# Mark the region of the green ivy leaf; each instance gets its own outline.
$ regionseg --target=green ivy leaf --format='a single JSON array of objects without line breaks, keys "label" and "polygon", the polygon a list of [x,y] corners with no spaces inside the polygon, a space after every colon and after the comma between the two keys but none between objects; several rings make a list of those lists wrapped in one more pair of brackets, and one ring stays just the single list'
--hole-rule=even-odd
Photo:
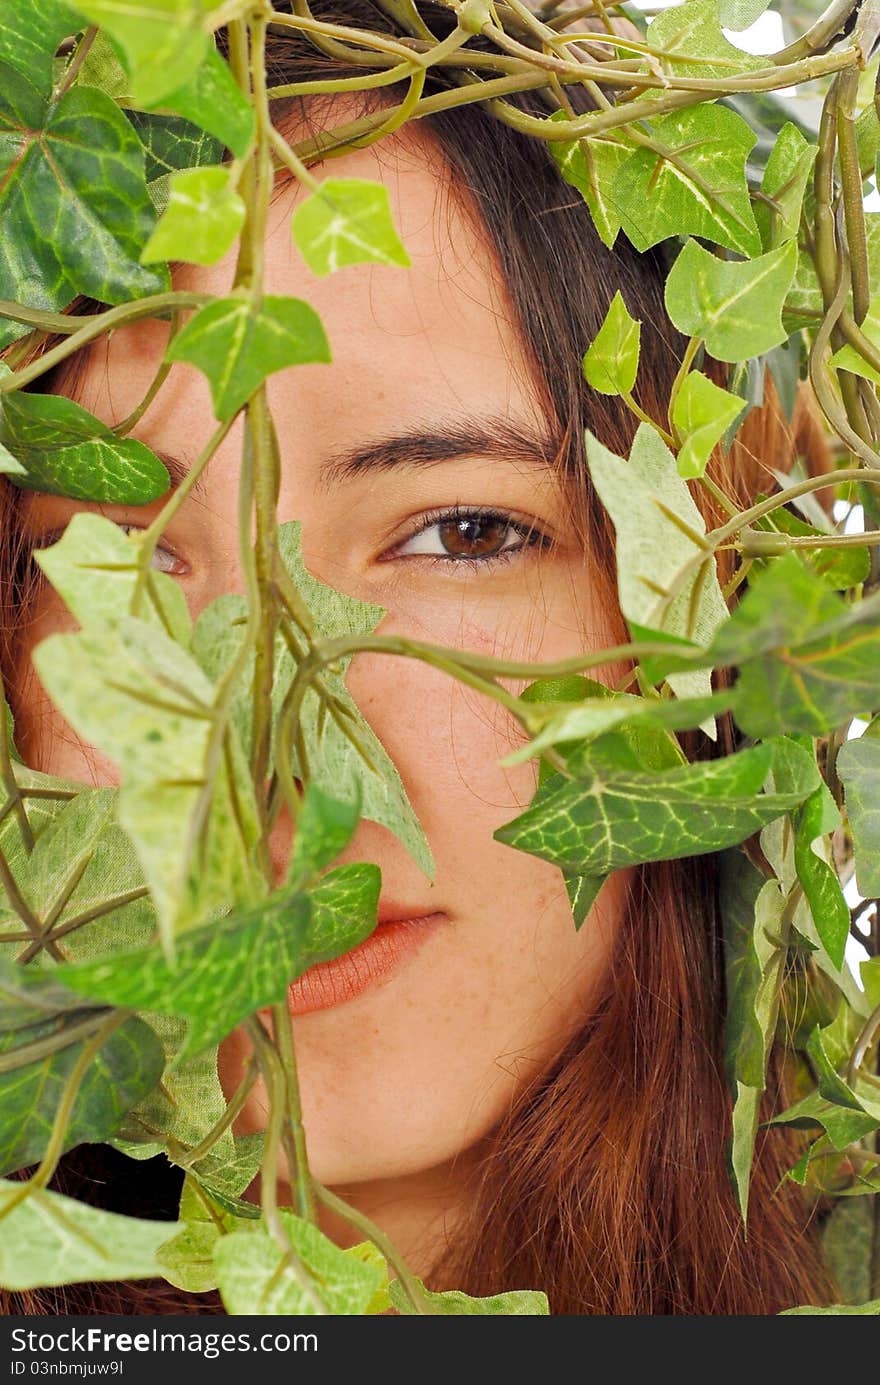
[{"label": "green ivy leaf", "polygon": [[636,249],[643,251],[674,235],[694,234],[748,256],[760,253],[761,243],[745,180],[745,163],[757,137],[744,119],[728,108],[705,102],[665,116],[651,124],[652,147],[639,147],[618,170],[613,185],[613,196],[624,231]]},{"label": "green ivy leaf", "polygon": [[781,321],[781,311],[794,278],[798,254],[795,240],[749,261],[723,261],[690,239],[679,255],[667,279],[665,293],[666,308],[672,322],[680,331],[703,339],[710,354],[720,360],[732,362],[759,355],[782,343],[788,335]]},{"label": "green ivy leaf", "polygon": [[246,212],[245,204],[233,187],[230,169],[220,167],[206,167],[179,171],[170,177],[168,205],[141,256],[142,263],[177,260],[203,265],[211,265],[222,259],[234,242],[244,223]]},{"label": "green ivy leaf", "polygon": [[211,40],[202,23],[204,15],[212,6],[212,0],[75,0],[75,7],[91,23],[99,25],[115,40],[122,52],[131,77],[131,94],[138,105],[154,105],[192,79],[208,52]]},{"label": "green ivy leaf", "polygon": [[[542,1291],[514,1290],[483,1298],[473,1297],[459,1291],[434,1292],[427,1290],[419,1279],[418,1283],[434,1314],[439,1315],[501,1315],[544,1316],[549,1315],[549,1306],[546,1294]],[[399,1279],[391,1280],[389,1293],[392,1304],[401,1315],[414,1315],[414,1310]]]},{"label": "green ivy leaf", "polygon": [[0,130],[7,118],[23,125],[40,126],[44,111],[53,88],[53,59],[58,46],[65,37],[75,34],[80,26],[74,12],[58,0],[28,0],[24,3],[11,3],[7,0],[0,10]]},{"label": "green ivy leaf", "polygon": [[[311,1315],[314,1311],[291,1268],[285,1264],[282,1248],[265,1230],[238,1232],[219,1238],[215,1251],[216,1274],[224,1305],[229,1315]],[[387,1271],[374,1261],[363,1258],[358,1247],[348,1251],[339,1248],[314,1225],[284,1210],[279,1213],[285,1231],[332,1315],[364,1315],[383,1286]]]},{"label": "green ivy leaf", "polygon": [[140,618],[128,617],[74,634],[52,634],[35,648],[32,660],[51,698],[81,734],[117,761],[123,774],[116,816],[135,846],[154,900],[165,945],[172,948],[173,934],[236,902],[252,903],[265,888],[254,857],[260,830],[242,749],[231,727],[227,737],[228,756],[222,758],[213,789],[201,857],[190,837],[205,778],[215,691],[193,658],[167,635]]},{"label": "green ivy leaf", "polygon": [[[434,872],[429,847],[394,764],[348,692],[344,682],[348,658],[326,673],[325,683],[347,710],[346,722],[370,759],[367,764],[332,716],[322,714],[322,704],[313,690],[304,698],[300,722],[307,752],[309,775],[305,777],[294,753],[292,769],[297,777],[308,778],[334,800],[350,804],[360,803],[361,815],[392,830],[428,877]],[[371,633],[385,614],[382,608],[348,598],[315,579],[306,569],[302,555],[299,523],[294,521],[278,526],[279,554],[312,618],[317,636],[328,639]],[[216,599],[200,616],[193,633],[191,651],[212,679],[219,679],[235,657],[242,635],[240,620],[247,613],[244,598],[231,594]],[[275,754],[278,717],[295,671],[294,659],[280,634],[276,637],[271,754]],[[233,714],[243,745],[251,744],[251,691],[253,660],[247,663],[234,697]]]},{"label": "green ivy leaf", "polygon": [[678,475],[691,479],[702,476],[713,449],[733,423],[743,412],[743,401],[717,385],[700,372],[691,371],[686,377],[674,403],[672,422],[682,440],[677,460]]},{"label": "green ivy leaf", "polygon": [[843,965],[845,948],[850,928],[850,912],[836,872],[824,857],[816,853],[813,844],[818,840],[824,849],[824,837],[840,826],[840,813],[824,781],[793,815],[795,831],[795,859],[797,874],[809,903],[816,928],[829,956],[838,968]]},{"label": "green ivy leaf", "polygon": [[328,178],[295,209],[291,223],[293,239],[310,271],[317,276],[324,276],[346,266],[368,262],[408,267],[411,262],[394,225],[387,186],[382,183],[356,178]]},{"label": "green ivy leaf", "polygon": [[787,732],[821,735],[850,719],[855,708],[873,706],[880,670],[880,600],[871,597],[851,605],[835,595],[819,577],[807,570],[792,553],[777,559],[758,577],[707,653],[713,664],[739,665],[735,719],[747,734],[756,738]]},{"label": "green ivy leaf", "polygon": [[[618,585],[621,609],[632,630],[636,627],[707,642],[728,616],[712,554],[701,548],[692,535],[705,533],[704,520],[678,472],[675,459],[652,427],[642,424],[637,431],[628,463],[611,452],[587,432],[587,455],[592,481],[615,526]],[[702,696],[711,693],[710,674],[686,672],[669,676],[670,685],[679,696]]]},{"label": "green ivy leaf", "polygon": [[360,817],[360,806],[356,796],[355,802],[341,802],[332,798],[316,784],[310,783],[306,788],[297,820],[288,874],[288,884],[302,886],[329,864],[345,849],[355,830]]},{"label": "green ivy leaf", "polygon": [[790,794],[759,792],[780,748],[773,741],[717,760],[688,763],[671,770],[648,773],[641,769],[628,747],[613,734],[590,744],[579,758],[577,779],[550,782],[538,791],[527,811],[494,832],[498,841],[557,864],[567,873],[600,874],[625,866],[710,852],[740,843],[766,823],[795,807],[814,789],[818,772],[809,756],[803,756],[800,784]]},{"label": "green ivy leaf", "polygon": [[[154,1278],[162,1276],[156,1253],[175,1228],[167,1222],[147,1221],[106,1212],[53,1192],[36,1190],[3,1218],[4,1235],[0,1240],[0,1286],[10,1290],[23,1290],[59,1284]],[[21,1184],[0,1179],[0,1213],[21,1192]]]},{"label": "green ivy leaf", "polygon": [[[0,114],[0,218],[4,227],[0,248],[0,296],[52,311],[66,307],[78,293],[109,303],[118,303],[162,290],[167,285],[167,274],[140,266],[139,255],[153,226],[154,214],[145,184],[142,146],[129,122],[111,99],[96,89],[76,86],[27,125]],[[11,323],[0,332],[0,347],[27,330]]]},{"label": "green ivy leaf", "polygon": [[762,182],[762,192],[774,202],[774,207],[763,201],[756,202],[755,214],[764,250],[771,250],[796,237],[799,229],[804,196],[816,156],[817,146],[809,143],[796,126],[789,122],[784,125],[777,138],[766,165]]},{"label": "green ivy leaf", "polygon": [[208,377],[216,416],[220,421],[229,421],[252,396],[270,374],[297,364],[331,361],[330,350],[320,318],[308,304],[296,298],[266,296],[258,309],[247,296],[234,296],[214,301],[201,308],[173,338],[166,352],[166,361],[186,361],[198,368]]},{"label": "green ivy leaf", "polygon": [[163,209],[167,202],[167,189],[170,184],[170,177],[175,171],[218,164],[221,160],[223,149],[221,142],[188,121],[178,117],[131,110],[126,115],[138,134],[145,151],[145,175],[151,199],[155,207],[157,200],[157,190],[163,187]]},{"label": "green ivy leaf", "polygon": [[837,1304],[826,1306],[801,1306],[781,1311],[779,1316],[810,1315],[880,1315],[880,1298],[858,1305]]},{"label": "green ivy leaf", "polygon": [[823,1128],[833,1148],[840,1151],[877,1129],[880,1124],[880,1119],[860,1109],[856,1110],[833,1103],[815,1091],[774,1117],[767,1123],[772,1126],[788,1126],[799,1129]]},{"label": "green ivy leaf", "polygon": [[663,51],[663,56],[659,60],[662,69],[672,74],[705,78],[714,77],[724,79],[767,67],[766,60],[750,54],[734,46],[722,33],[717,0],[686,0],[660,13],[649,25],[647,38],[650,45]]},{"label": "green ivy leaf", "polygon": [[602,325],[583,358],[583,372],[587,383],[603,394],[626,395],[633,390],[638,370],[641,322],[631,318],[619,289],[615,294]]},{"label": "green ivy leaf", "polygon": [[[121,527],[104,516],[81,510],[73,515],[60,539],[50,546],[33,551],[35,560],[81,626],[99,626],[129,614],[136,583],[139,540],[137,533],[126,535]],[[145,604],[143,619],[167,631],[182,645],[188,644],[191,631],[191,619],[187,602],[179,583],[165,573],[156,570],[150,575],[153,601]]]},{"label": "green ivy leaf", "polygon": [[250,145],[254,129],[254,110],[234,78],[228,64],[213,46],[209,46],[206,56],[188,82],[163,96],[158,104],[177,113],[188,123],[209,133],[237,158],[244,158]]},{"label": "green ivy leaf", "polygon": [[[253,1224],[230,1212],[228,1207],[210,1195],[197,1178],[190,1173],[185,1180],[180,1202],[179,1221],[182,1228],[156,1253],[164,1278],[174,1285],[189,1293],[205,1293],[217,1286],[214,1254],[220,1238],[237,1232],[246,1234]],[[259,1209],[251,1207],[251,1212],[258,1218]]]},{"label": "green ivy leaf", "polygon": [[786,900],[777,880],[765,878],[740,850],[727,851],[721,858],[721,893],[727,1005],[725,1025],[725,1059],[728,1082],[734,1099],[730,1164],[743,1222],[747,1221],[750,1175],[761,1096],[765,1087],[766,1064],[775,1028],[787,950],[780,942],[782,916]]},{"label": "green ivy leaf", "polygon": [[[0,1037],[0,1172],[7,1173],[37,1162],[44,1154],[58,1107],[72,1072],[88,1041],[85,1036],[76,1041],[77,1021],[88,1013],[73,1011]],[[164,1051],[155,1033],[140,1018],[132,1017],[111,1034],[89,1065],[71,1110],[62,1147],[66,1150],[82,1143],[104,1141],[118,1128],[127,1112],[159,1083],[164,1065]],[[56,1043],[60,1046],[34,1061],[25,1061],[28,1047],[41,1041]],[[20,1066],[16,1050],[22,1050]]]},{"label": "green ivy leaf", "polygon": [[58,974],[63,983],[83,996],[137,1010],[155,1011],[188,1019],[190,1029],[177,1061],[217,1043],[243,1019],[262,1007],[284,1001],[288,984],[313,965],[340,955],[368,937],[376,925],[376,909],[381,881],[378,867],[365,863],[342,866],[324,878],[315,891],[320,906],[312,910],[308,896],[291,889],[278,890],[254,907],[235,909],[225,917],[186,932],[178,940],[173,964],[158,947],[153,946],[62,968]]},{"label": "green ivy leaf", "polygon": [[133,505],[147,504],[167,492],[169,479],[165,466],[145,444],[130,438],[118,438],[109,427],[72,400],[60,395],[41,395],[17,390],[0,397],[0,442],[24,468],[24,479],[10,478],[19,486],[88,501]]},{"label": "green ivy leaf", "polygon": [[748,28],[759,19],[769,6],[772,0],[718,0],[718,16],[720,24],[725,28],[735,31],[741,31]]},{"label": "green ivy leaf", "polygon": [[856,874],[859,892],[865,898],[880,897],[880,802],[877,797],[880,784],[880,739],[875,730],[849,740],[838,751],[836,764],[837,772],[844,786],[847,816],[853,839]]},{"label": "green ivy leaf", "polygon": [[[613,192],[616,173],[632,153],[634,146],[622,130],[613,130],[600,137],[579,139],[570,142],[556,141],[549,142],[549,149],[563,178],[580,192],[586,202],[601,240],[609,248],[613,246],[622,222]],[[565,112],[557,112],[549,118],[558,121],[566,118]]]}]

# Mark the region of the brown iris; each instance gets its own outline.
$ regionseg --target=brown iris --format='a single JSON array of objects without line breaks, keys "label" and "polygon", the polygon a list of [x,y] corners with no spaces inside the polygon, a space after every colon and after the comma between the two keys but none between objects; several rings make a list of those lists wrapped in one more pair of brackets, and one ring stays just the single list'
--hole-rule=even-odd
[{"label": "brown iris", "polygon": [[493,555],[503,548],[510,532],[510,521],[497,515],[463,517],[442,522],[437,526],[441,541],[447,553],[459,557],[484,557]]}]

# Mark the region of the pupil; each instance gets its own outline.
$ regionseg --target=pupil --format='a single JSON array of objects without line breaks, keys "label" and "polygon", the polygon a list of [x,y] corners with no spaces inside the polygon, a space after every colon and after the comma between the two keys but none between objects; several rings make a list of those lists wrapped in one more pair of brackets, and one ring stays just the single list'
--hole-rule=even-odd
[{"label": "pupil", "polygon": [[460,556],[476,557],[489,555],[498,551],[502,548],[506,539],[509,525],[505,520],[498,518],[467,517],[452,521],[448,521],[440,525],[440,534],[443,545],[448,553]]}]

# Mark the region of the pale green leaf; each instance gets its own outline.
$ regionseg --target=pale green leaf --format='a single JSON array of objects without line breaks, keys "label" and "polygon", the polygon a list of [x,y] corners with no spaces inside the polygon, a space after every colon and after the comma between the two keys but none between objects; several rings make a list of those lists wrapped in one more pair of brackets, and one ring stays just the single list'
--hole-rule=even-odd
[{"label": "pale green leaf", "polygon": [[673,323],[680,331],[703,339],[710,354],[720,360],[733,362],[763,353],[783,342],[787,336],[780,314],[797,267],[797,246],[795,240],[749,261],[723,261],[690,239],[679,255],[668,277],[665,292],[666,308]]},{"label": "pale green leaf", "polygon": [[333,799],[315,783],[307,785],[298,816],[288,874],[288,884],[302,885],[333,861],[347,845],[353,834],[360,817],[360,806],[356,797],[354,802],[346,803]]},{"label": "pale green leaf", "polygon": [[317,276],[323,276],[349,265],[371,262],[408,267],[411,262],[394,225],[387,186],[382,183],[356,178],[327,178],[294,211],[291,223],[293,239],[310,271]]},{"label": "pale green leaf", "polygon": [[[175,1229],[169,1222],[146,1221],[106,1212],[53,1192],[36,1190],[3,1218],[3,1235],[0,1239],[0,1286],[10,1290],[23,1290],[58,1284],[156,1278],[162,1274],[155,1252]],[[21,1184],[0,1179],[0,1213],[21,1191]]]},{"label": "pale green leaf", "polygon": [[[179,1211],[180,1230],[156,1253],[164,1278],[188,1293],[205,1293],[217,1286],[214,1253],[220,1238],[236,1232],[245,1233],[252,1228],[252,1223],[232,1213],[208,1193],[197,1178],[190,1174],[185,1179]],[[259,1217],[259,1209],[251,1207],[254,1216]]]},{"label": "pale green leaf", "polygon": [[[421,1281],[416,1281],[435,1315],[496,1315],[541,1316],[549,1315],[547,1295],[543,1291],[523,1290],[513,1290],[487,1297],[473,1297],[457,1290],[437,1292],[427,1291]],[[391,1281],[389,1288],[390,1298],[399,1313],[405,1315],[413,1315],[414,1310],[400,1281],[396,1279]]]},{"label": "pale green leaf", "polygon": [[718,17],[721,26],[734,31],[740,31],[748,28],[757,21],[770,5],[771,0],[719,0],[718,7]]},{"label": "pale green leaf", "polygon": [[[875,384],[880,383],[880,372],[862,357],[857,348],[847,343],[832,355],[830,364],[840,370],[846,370]],[[870,302],[867,315],[861,325],[861,330],[869,342],[880,349],[880,296],[875,296]]]},{"label": "pale green leaf", "polygon": [[179,171],[171,176],[168,205],[141,256],[142,263],[177,260],[202,265],[211,265],[221,259],[232,246],[244,223],[246,211],[244,202],[233,186],[229,168],[206,167]]},{"label": "pale green leaf", "polygon": [[[621,224],[620,214],[613,195],[614,180],[617,172],[633,151],[634,146],[622,130],[613,130],[600,137],[579,139],[569,142],[549,141],[549,149],[562,176],[581,193],[591,213],[595,227],[603,243],[609,247],[613,246]],[[557,112],[550,119],[565,119],[565,112]]]},{"label": "pale green leaf", "polygon": [[880,1315],[880,1299],[875,1299],[859,1305],[836,1304],[828,1306],[802,1306],[781,1311],[780,1316],[809,1315]]},{"label": "pale green leaf", "polygon": [[745,255],[759,254],[761,243],[745,180],[745,163],[757,137],[744,119],[725,107],[705,103],[666,115],[652,124],[650,147],[639,147],[619,169],[614,180],[612,195],[625,234],[641,252],[673,235],[697,235]]},{"label": "pale green leaf", "polygon": [[213,46],[209,46],[206,56],[189,81],[164,96],[158,104],[179,114],[190,124],[208,132],[238,158],[244,158],[252,139],[254,126],[254,108],[237,83],[228,64]]},{"label": "pale green leaf", "polygon": [[[238,1232],[218,1239],[215,1251],[216,1274],[225,1308],[230,1315],[312,1315],[315,1309],[304,1293],[292,1268],[285,1265],[282,1249],[266,1231]],[[279,1214],[284,1228],[307,1271],[314,1289],[323,1299],[332,1315],[364,1315],[383,1284],[387,1272],[379,1265],[338,1247],[310,1223],[285,1210]]]},{"label": "pale green leaf", "polygon": [[[126,536],[121,527],[104,516],[86,510],[74,514],[60,539],[48,547],[34,550],[35,560],[81,626],[98,626],[130,614],[137,574],[138,532]],[[150,574],[151,599],[142,602],[142,619],[170,632],[181,645],[188,644],[191,628],[188,605],[180,585],[166,573],[156,570]]]},{"label": "pale green leaf", "polygon": [[619,289],[615,294],[602,325],[586,352],[583,361],[583,373],[588,384],[603,394],[629,394],[633,389],[638,371],[641,322],[631,318]]},{"label": "pale green leaf", "polygon": [[797,236],[799,228],[804,197],[818,148],[809,143],[799,129],[789,121],[780,131],[765,168],[762,183],[762,192],[773,201],[773,206],[762,200],[755,204],[755,214],[764,250],[770,250]]},{"label": "pale green leaf", "polygon": [[251,397],[270,374],[297,364],[330,361],[330,348],[319,317],[307,303],[295,298],[266,296],[257,309],[247,295],[215,300],[201,308],[173,338],[166,352],[166,361],[186,361],[198,367],[208,377],[216,416],[222,421],[230,420]]},{"label": "pale green leaf", "polygon": [[674,402],[672,422],[681,440],[677,461],[678,473],[685,478],[698,478],[702,475],[713,449],[743,410],[743,401],[715,384],[706,375],[692,370],[686,377]]},{"label": "pale green leaf", "polygon": [[[628,463],[611,452],[587,432],[587,455],[592,481],[615,526],[618,586],[621,608],[629,624],[707,643],[728,615],[712,554],[701,548],[694,535],[705,535],[705,522],[677,469],[676,461],[652,427],[640,425]],[[703,696],[712,691],[708,672],[672,674],[668,681],[679,696]]]},{"label": "pale green leaf", "polygon": [[686,0],[681,4],[673,6],[659,14],[649,25],[647,39],[652,48],[662,49],[664,56],[659,59],[662,69],[672,74],[693,77],[724,79],[767,67],[766,60],[745,52],[732,44],[722,33],[717,0]]},{"label": "pale green leaf", "polygon": [[207,10],[211,8],[211,0],[75,0],[75,8],[91,23],[100,25],[120,46],[130,73],[133,97],[138,104],[147,106],[155,104],[190,80],[208,53],[211,40],[202,20]]},{"label": "pale green leaf", "polygon": [[33,662],[54,703],[83,736],[115,759],[122,771],[117,819],[132,839],[153,897],[165,941],[169,947],[174,933],[238,902],[252,902],[264,889],[254,854],[260,831],[243,752],[231,727],[227,733],[228,756],[222,757],[213,786],[201,850],[190,839],[206,776],[215,691],[193,658],[169,637],[142,619],[129,616],[99,627],[89,626],[78,634],[52,634],[34,649]]}]

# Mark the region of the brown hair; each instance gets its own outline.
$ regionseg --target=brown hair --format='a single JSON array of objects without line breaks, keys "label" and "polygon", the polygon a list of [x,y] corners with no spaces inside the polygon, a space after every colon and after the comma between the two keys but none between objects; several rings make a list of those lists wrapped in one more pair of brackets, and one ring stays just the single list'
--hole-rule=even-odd
[{"label": "brown hair", "polygon": [[[706,856],[640,866],[634,877],[602,999],[549,1070],[518,1095],[477,1172],[471,1214],[429,1279],[431,1286],[488,1295],[512,1287],[544,1287],[555,1314],[764,1314],[798,1302],[825,1302],[831,1291],[807,1208],[795,1184],[779,1181],[794,1159],[788,1135],[768,1131],[758,1137],[748,1237],[742,1229],[725,1163],[731,1108],[721,1063],[724,996],[716,857]],[[616,452],[627,453],[634,425],[621,403],[586,387],[579,362],[618,287],[643,328],[640,402],[650,415],[661,419],[683,345],[667,324],[662,299],[662,266],[655,254],[638,255],[621,236],[613,252],[601,244],[581,196],[561,180],[544,143],[518,134],[472,105],[428,118],[427,131],[439,147],[453,188],[477,214],[502,268],[514,321],[531,356],[547,414],[561,435],[560,462],[578,506],[596,580],[607,609],[616,610],[613,530],[590,485],[582,442],[586,425]],[[789,467],[808,438],[814,465],[827,466],[803,402],[789,425],[771,387],[765,407],[752,413],[727,458],[715,457],[712,475],[741,504],[775,485],[763,457],[779,469]],[[138,1312],[221,1311],[215,1297],[169,1296],[168,1287],[99,1285],[8,1298],[10,1312]],[[0,665],[10,686],[15,628],[20,623],[27,555],[15,538],[14,490],[0,477]],[[268,58],[272,80],[284,84],[345,73],[344,63],[313,48],[306,37],[287,31],[271,33]],[[397,32],[387,13],[366,0],[326,0],[314,13],[339,23]],[[99,1151],[87,1146],[66,1158],[67,1189],[106,1204],[110,1183],[87,1182]],[[697,731],[682,739],[690,757],[719,755],[735,748],[733,729],[725,723],[716,744]],[[721,520],[716,502],[697,486],[693,495],[711,525]],[[419,5],[436,34],[447,32],[450,12]],[[546,114],[537,95],[516,97],[520,108]],[[136,1173],[141,1189],[150,1187],[147,1165]],[[767,1106],[778,1096],[773,1075]],[[428,82],[445,83],[435,68]]]}]

